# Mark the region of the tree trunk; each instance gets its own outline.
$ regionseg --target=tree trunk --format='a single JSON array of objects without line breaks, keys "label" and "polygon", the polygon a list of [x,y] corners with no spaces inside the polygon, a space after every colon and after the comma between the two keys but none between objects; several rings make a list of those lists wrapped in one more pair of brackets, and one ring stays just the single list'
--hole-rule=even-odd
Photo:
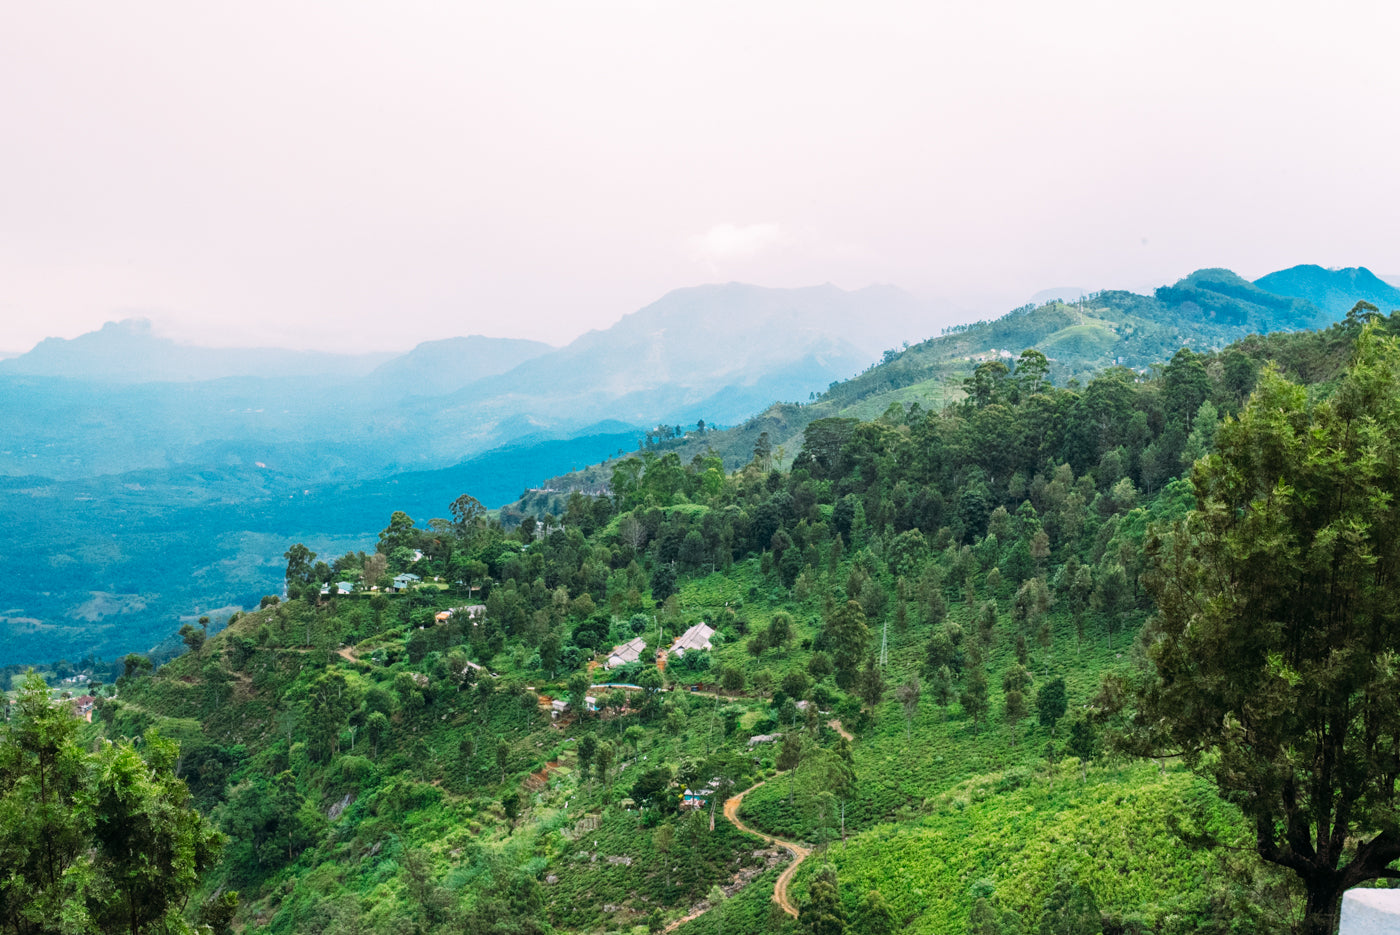
[{"label": "tree trunk", "polygon": [[1343,890],[1339,880],[1339,875],[1335,873],[1324,873],[1304,880],[1307,893],[1304,918],[1300,928],[1300,935],[1335,935],[1339,922],[1339,910]]}]

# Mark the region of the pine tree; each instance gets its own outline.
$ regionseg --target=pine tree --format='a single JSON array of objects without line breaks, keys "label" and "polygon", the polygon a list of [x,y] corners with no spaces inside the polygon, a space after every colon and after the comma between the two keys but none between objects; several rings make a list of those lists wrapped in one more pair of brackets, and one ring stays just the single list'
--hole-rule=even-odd
[{"label": "pine tree", "polygon": [[843,935],[847,929],[845,912],[839,896],[838,882],[834,868],[827,864],[810,883],[807,900],[801,905],[798,920],[799,927],[810,935]]}]

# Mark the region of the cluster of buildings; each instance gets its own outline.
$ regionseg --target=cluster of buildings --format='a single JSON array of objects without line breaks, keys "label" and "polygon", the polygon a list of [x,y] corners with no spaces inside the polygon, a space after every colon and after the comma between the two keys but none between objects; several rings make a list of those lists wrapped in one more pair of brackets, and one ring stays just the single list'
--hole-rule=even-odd
[{"label": "cluster of buildings", "polygon": [[[708,625],[702,622],[691,627],[674,639],[671,645],[657,654],[657,661],[661,662],[668,656],[683,657],[687,651],[710,650],[712,646],[711,639],[716,631]],[[613,669],[638,661],[645,650],[646,645],[645,638],[640,636],[614,647],[604,663],[605,669]]]}]

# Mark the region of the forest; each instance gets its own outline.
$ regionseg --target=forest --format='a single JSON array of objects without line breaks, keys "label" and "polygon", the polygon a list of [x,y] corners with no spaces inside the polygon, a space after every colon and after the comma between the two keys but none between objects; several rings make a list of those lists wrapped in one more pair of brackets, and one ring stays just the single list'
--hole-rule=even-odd
[{"label": "forest", "polygon": [[[1397,688],[1392,601],[1400,426],[1400,320],[1362,304],[1328,330],[1249,337],[1215,353],[1181,349],[1159,368],[1114,367],[1057,385],[1041,350],[975,364],[938,409],[895,403],[875,417],[810,420],[790,462],[763,435],[737,470],[713,453],[644,448],[610,464],[606,494],[571,493],[557,510],[505,527],[467,493],[443,505],[443,519],[393,513],[374,544],[334,557],[289,543],[285,589],[215,634],[186,624],[183,655],[159,667],[134,654],[98,696],[91,724],[64,718],[30,677],[0,737],[0,932],[81,931],[77,913],[109,913],[121,847],[100,840],[110,760],[146,757],[163,814],[181,828],[183,885],[163,914],[102,931],[530,933],[563,932],[1062,933],[1332,931],[1339,888],[1396,877]],[[94,817],[68,829],[67,874],[22,856],[61,827],[63,806],[25,813],[37,779],[56,755],[75,779],[58,794]],[[673,640],[701,622],[713,629],[709,649],[670,653]],[[1301,746],[1311,716],[1337,730],[1334,746]],[[640,638],[639,659],[602,669],[614,648]],[[1308,756],[1346,764],[1340,776],[1316,780]],[[1305,589],[1333,568],[1329,593]]]}]

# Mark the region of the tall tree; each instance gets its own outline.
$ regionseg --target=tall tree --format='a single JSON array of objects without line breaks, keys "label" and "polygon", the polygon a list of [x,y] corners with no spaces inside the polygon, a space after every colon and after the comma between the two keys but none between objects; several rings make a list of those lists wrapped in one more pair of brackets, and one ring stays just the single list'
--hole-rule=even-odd
[{"label": "tall tree", "polygon": [[1150,731],[1133,739],[1141,752],[1179,752],[1250,819],[1260,857],[1295,872],[1307,890],[1303,930],[1311,935],[1334,932],[1342,891],[1373,879],[1400,879],[1400,728],[1400,489],[1400,347],[1368,327],[1358,339],[1353,359],[1330,397],[1319,402],[1275,372],[1267,371],[1240,417],[1220,427],[1216,452],[1197,463],[1192,478],[1198,508],[1147,544],[1155,565],[1148,582],[1160,608],[1147,640],[1152,669],[1136,693],[1139,719]]},{"label": "tall tree", "polygon": [[289,599],[295,599],[304,596],[315,587],[313,579],[314,563],[317,555],[300,542],[290,547],[284,555],[287,564],[285,574],[286,589]]},{"label": "tall tree", "polygon": [[824,636],[835,665],[837,684],[843,688],[850,688],[857,684],[861,663],[866,659],[866,650],[869,637],[865,613],[858,601],[848,600],[832,614],[825,627]]},{"label": "tall tree", "polygon": [[901,706],[906,722],[906,743],[912,743],[912,723],[917,715],[921,692],[921,683],[916,672],[896,689],[896,696]]},{"label": "tall tree", "polygon": [[486,509],[477,498],[464,493],[457,497],[450,505],[450,511],[453,517],[453,529],[457,536],[468,542],[474,538],[481,524],[486,520]]},{"label": "tall tree", "polygon": [[968,670],[966,684],[961,694],[960,699],[964,712],[973,722],[974,730],[979,729],[988,712],[990,705],[988,684],[985,667],[979,656],[974,658]]}]

